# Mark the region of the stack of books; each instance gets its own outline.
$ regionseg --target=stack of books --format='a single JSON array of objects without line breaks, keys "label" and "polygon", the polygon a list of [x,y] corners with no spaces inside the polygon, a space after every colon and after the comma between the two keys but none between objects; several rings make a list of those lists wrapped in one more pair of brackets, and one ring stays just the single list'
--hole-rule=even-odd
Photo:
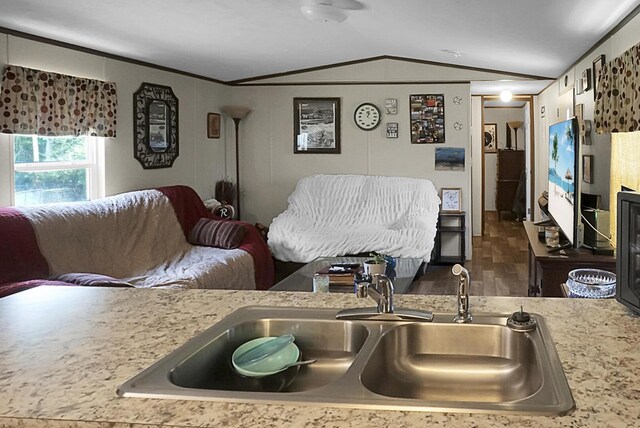
[{"label": "stack of books", "polygon": [[324,268],[317,272],[318,274],[327,275],[329,276],[330,285],[344,285],[353,286],[355,273],[362,272],[363,269],[361,265],[357,263],[339,263],[337,264],[333,264]]}]

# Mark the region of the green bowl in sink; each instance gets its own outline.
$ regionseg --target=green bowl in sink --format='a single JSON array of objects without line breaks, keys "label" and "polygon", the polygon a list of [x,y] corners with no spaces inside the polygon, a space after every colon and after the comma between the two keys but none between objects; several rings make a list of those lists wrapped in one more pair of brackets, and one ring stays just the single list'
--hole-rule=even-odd
[{"label": "green bowl in sink", "polygon": [[280,372],[286,369],[292,364],[299,360],[300,354],[299,348],[293,343],[288,344],[283,348],[263,359],[255,363],[248,366],[244,366],[236,364],[236,357],[253,348],[267,341],[274,339],[274,337],[261,337],[244,343],[235,350],[232,356],[232,364],[235,370],[241,375],[251,377],[262,377],[272,375]]}]

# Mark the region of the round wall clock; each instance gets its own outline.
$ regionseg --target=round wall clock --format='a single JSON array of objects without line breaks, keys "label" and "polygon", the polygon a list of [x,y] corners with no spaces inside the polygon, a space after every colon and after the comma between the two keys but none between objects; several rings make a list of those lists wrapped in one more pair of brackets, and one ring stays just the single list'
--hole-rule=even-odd
[{"label": "round wall clock", "polygon": [[375,129],[380,123],[381,119],[381,112],[379,108],[375,105],[371,103],[364,103],[357,107],[354,113],[354,120],[357,126],[361,129],[367,131]]}]

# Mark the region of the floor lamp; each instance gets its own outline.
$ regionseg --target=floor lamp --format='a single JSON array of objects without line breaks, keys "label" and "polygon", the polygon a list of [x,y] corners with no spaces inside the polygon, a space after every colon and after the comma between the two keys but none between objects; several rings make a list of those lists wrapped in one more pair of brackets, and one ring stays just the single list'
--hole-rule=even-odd
[{"label": "floor lamp", "polygon": [[240,183],[239,179],[240,175],[239,168],[239,127],[240,121],[252,110],[246,107],[236,106],[226,106],[221,108],[222,111],[233,119],[235,126],[235,152],[236,174],[236,192],[237,204],[236,208],[237,212],[237,218],[239,221],[241,217],[240,188]]}]

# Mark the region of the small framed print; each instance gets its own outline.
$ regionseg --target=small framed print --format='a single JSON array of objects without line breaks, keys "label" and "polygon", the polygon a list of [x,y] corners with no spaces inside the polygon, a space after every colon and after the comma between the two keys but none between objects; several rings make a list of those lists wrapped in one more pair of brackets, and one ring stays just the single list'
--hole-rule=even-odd
[{"label": "small framed print", "polygon": [[388,115],[396,115],[397,113],[397,99],[393,98],[389,98],[385,100],[385,113]]},{"label": "small framed print", "polygon": [[388,122],[386,125],[386,138],[398,138],[398,123],[396,122]]},{"label": "small framed print", "polygon": [[594,100],[598,99],[597,98],[597,93],[600,80],[600,74],[605,62],[605,55],[600,55],[594,59],[592,64],[592,68],[593,72],[592,75],[594,94]]},{"label": "small framed print", "polygon": [[592,89],[591,82],[592,84],[591,74],[591,70],[592,69],[588,68],[583,71],[581,78],[582,83],[581,87],[584,92],[588,91]]},{"label": "small framed print", "polygon": [[493,153],[497,152],[497,123],[484,123],[484,153]]},{"label": "small framed print", "polygon": [[441,208],[441,212],[445,212],[456,213],[461,211],[461,188],[441,188],[441,199],[442,203]]},{"label": "small framed print", "polygon": [[593,155],[583,155],[583,166],[582,164],[583,170],[583,181],[586,183],[593,183]]},{"label": "small framed print", "polygon": [[221,118],[220,114],[216,113],[208,113],[207,118],[207,138],[212,139],[216,139],[220,138],[220,133],[221,125],[220,127]]}]

